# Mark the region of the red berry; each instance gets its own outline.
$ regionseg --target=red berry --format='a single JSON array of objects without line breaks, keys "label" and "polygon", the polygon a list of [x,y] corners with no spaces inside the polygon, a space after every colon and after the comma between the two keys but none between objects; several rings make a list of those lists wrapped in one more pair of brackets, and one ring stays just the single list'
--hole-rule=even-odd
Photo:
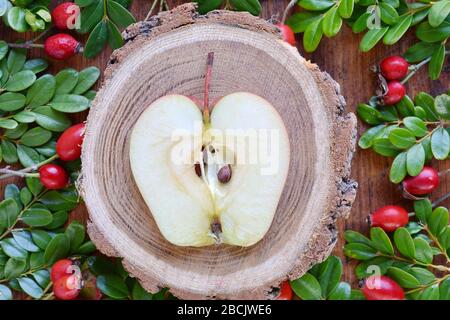
[{"label": "red berry", "polygon": [[293,30],[288,26],[284,24],[277,24],[276,26],[280,29],[282,36],[283,40],[292,45],[293,46],[297,45],[296,44],[295,36]]},{"label": "red berry", "polygon": [[384,77],[389,80],[401,80],[407,75],[409,66],[408,62],[404,58],[400,56],[391,56],[386,58],[381,62],[380,67],[381,72]]},{"label": "red berry", "polygon": [[63,60],[71,57],[78,53],[81,47],[80,43],[74,38],[71,35],[60,33],[49,37],[45,40],[44,49],[47,55],[55,59],[59,60]]},{"label": "red berry", "polygon": [[403,300],[405,297],[403,289],[393,280],[385,276],[377,276],[373,275],[366,279],[363,288],[361,289],[363,293],[367,300]]},{"label": "red berry", "polygon": [[56,281],[53,285],[53,292],[56,298],[62,300],[72,300],[78,297],[79,293],[81,289],[81,280],[78,275],[72,274],[74,275],[67,275],[62,277]]},{"label": "red berry", "polygon": [[52,164],[46,164],[39,168],[40,182],[48,189],[60,189],[66,187],[69,181],[68,176],[64,169],[60,166]]},{"label": "red berry", "polygon": [[413,195],[425,195],[430,193],[438,187],[439,183],[439,175],[436,169],[429,167],[425,166],[422,170],[417,176],[413,177],[406,177],[402,184],[403,188],[408,192]]},{"label": "red berry", "polygon": [[71,270],[72,264],[73,266],[73,261],[69,259],[63,259],[58,261],[52,266],[50,274],[51,280],[53,283],[64,276],[69,275],[73,273],[73,270]]},{"label": "red berry", "polygon": [[85,123],[81,123],[73,126],[64,131],[58,140],[56,144],[56,151],[61,160],[66,161],[72,161],[80,158],[81,152],[81,147],[83,142],[85,129]]},{"label": "red berry", "polygon": [[389,205],[381,208],[372,213],[369,218],[370,220],[370,225],[374,227],[381,227],[384,231],[391,232],[396,230],[397,228],[405,226],[408,222],[409,218],[408,213],[405,209],[399,206]]},{"label": "red berry", "polygon": [[293,294],[292,290],[290,286],[289,281],[285,281],[281,284],[280,289],[280,293],[278,297],[277,296],[277,300],[292,300]]},{"label": "red berry", "polygon": [[77,19],[80,12],[79,6],[72,2],[65,2],[60,4],[54,8],[51,14],[52,16],[52,20],[57,28],[61,30],[74,29],[75,24]]},{"label": "red berry", "polygon": [[400,82],[396,81],[392,81],[388,83],[387,88],[387,92],[383,99],[385,105],[393,105],[401,101],[405,95],[406,93],[405,87]]}]

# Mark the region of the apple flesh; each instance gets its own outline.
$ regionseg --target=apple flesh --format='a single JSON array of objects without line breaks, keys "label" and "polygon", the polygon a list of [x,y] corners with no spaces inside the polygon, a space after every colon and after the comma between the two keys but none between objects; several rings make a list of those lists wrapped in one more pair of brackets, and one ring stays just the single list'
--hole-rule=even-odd
[{"label": "apple flesh", "polygon": [[[271,225],[288,173],[290,156],[289,139],[281,117],[270,103],[257,95],[245,92],[236,92],[220,99],[213,107],[209,121],[205,121],[201,111],[193,100],[183,95],[167,95],[153,102],[142,114],[133,128],[130,145],[130,160],[134,179],[162,234],[168,241],[175,245],[200,247],[220,243],[241,246],[250,246],[262,239]],[[230,179],[224,183],[219,180],[218,173],[226,166],[230,171]]]}]

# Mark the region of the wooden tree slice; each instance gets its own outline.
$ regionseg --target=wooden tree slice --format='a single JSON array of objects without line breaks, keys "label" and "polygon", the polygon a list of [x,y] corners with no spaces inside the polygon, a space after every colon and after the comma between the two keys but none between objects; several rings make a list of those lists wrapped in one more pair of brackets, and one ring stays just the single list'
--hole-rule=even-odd
[{"label": "wooden tree slice", "polygon": [[[123,258],[125,268],[140,281],[147,290],[154,292],[163,287],[169,287],[174,295],[180,298],[263,299],[275,297],[280,281],[300,277],[314,264],[323,260],[329,255],[336,242],[336,218],[348,216],[356,191],[356,183],[349,178],[351,157],[354,151],[356,120],[354,114],[344,114],[344,100],[339,93],[339,86],[316,66],[300,56],[297,50],[281,40],[277,29],[265,21],[245,13],[214,11],[203,17],[197,14],[194,5],[188,4],[129,27],[124,33],[127,44],[113,53],[105,74],[105,80],[95,99],[88,118],[82,157],[83,167],[79,187],[90,214],[89,235],[102,253]],[[216,52],[211,89],[211,99],[237,91],[248,91],[264,97],[276,107],[282,118],[288,131],[292,153],[288,178],[271,228],[264,238],[254,246],[245,248],[223,245],[198,248],[173,246],[162,237],[132,177],[129,160],[129,141],[131,130],[143,110],[157,98],[172,92],[202,98],[206,55],[211,51]]]}]

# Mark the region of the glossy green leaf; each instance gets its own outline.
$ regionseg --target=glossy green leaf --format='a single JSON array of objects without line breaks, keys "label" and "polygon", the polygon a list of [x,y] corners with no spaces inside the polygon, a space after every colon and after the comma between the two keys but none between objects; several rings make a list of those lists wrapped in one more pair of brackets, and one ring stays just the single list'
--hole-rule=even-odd
[{"label": "glossy green leaf", "polygon": [[14,120],[10,119],[6,119],[0,118],[0,128],[11,129],[15,129],[18,125],[18,123]]},{"label": "glossy green leaf", "polygon": [[44,251],[47,247],[52,238],[49,233],[43,230],[39,229],[33,229],[30,231],[34,243],[40,248]]},{"label": "glossy green leaf", "polygon": [[394,236],[394,242],[399,252],[404,256],[410,258],[414,258],[416,254],[414,242],[410,234],[405,227],[400,227],[395,231]]},{"label": "glossy green leaf", "polygon": [[376,152],[384,156],[390,157],[394,157],[401,151],[397,147],[392,144],[388,138],[377,138],[373,143],[372,149]]},{"label": "glossy green leaf", "polygon": [[194,1],[198,4],[198,9],[197,9],[200,14],[205,14],[213,10],[218,9],[219,9],[223,2],[223,0],[196,0],[198,1]]},{"label": "glossy green leaf", "polygon": [[365,122],[372,125],[377,125],[381,123],[382,122],[381,120],[382,116],[379,110],[374,107],[370,106],[371,105],[360,103],[362,104],[358,104],[357,109],[358,116]]},{"label": "glossy green leaf", "polygon": [[434,28],[430,25],[428,21],[425,21],[418,25],[416,32],[416,36],[421,40],[425,42],[439,42],[444,40],[450,36],[450,22],[445,21],[438,26],[439,27]]},{"label": "glossy green leaf", "polygon": [[423,263],[429,264],[432,263],[433,259],[433,253],[431,248],[427,241],[421,238],[415,238],[414,240],[416,255],[415,254],[415,259]]},{"label": "glossy green leaf", "polygon": [[19,277],[26,269],[27,265],[26,260],[20,259],[10,258],[7,262],[4,269],[4,275],[7,280],[10,280]]},{"label": "glossy green leaf", "polygon": [[22,70],[26,60],[26,53],[27,52],[22,49],[14,49],[9,52],[6,63],[7,65],[7,69],[11,75],[16,73]]},{"label": "glossy green leaf", "polygon": [[322,19],[317,19],[309,24],[305,31],[304,35],[303,36],[303,43],[304,49],[308,52],[312,52],[316,49],[319,44],[323,34],[322,21]]},{"label": "glossy green leaf", "polygon": [[49,266],[54,264],[58,260],[67,256],[70,251],[70,242],[68,238],[65,234],[58,234],[53,238],[51,239],[47,246],[45,250],[44,257],[46,262]]},{"label": "glossy green leaf", "polygon": [[229,0],[229,2],[233,8],[237,11],[246,11],[252,14],[253,15],[258,16],[261,12],[262,9],[259,0]]},{"label": "glossy green leaf", "polygon": [[370,230],[371,240],[374,247],[380,252],[385,254],[392,255],[394,254],[394,250],[391,242],[388,236],[384,230],[378,227],[372,227]]},{"label": "glossy green leaf", "polygon": [[362,52],[366,52],[370,50],[381,40],[388,30],[390,28],[386,27],[381,28],[377,29],[372,29],[367,32],[362,39],[359,47]]},{"label": "glossy green leaf", "polygon": [[358,142],[359,147],[363,149],[367,149],[371,147],[376,137],[380,136],[379,135],[386,127],[386,126],[382,124],[377,126],[376,126],[369,129],[365,132],[363,133]]},{"label": "glossy green leaf", "polygon": [[96,82],[98,79],[100,75],[100,70],[96,67],[89,67],[84,69],[79,73],[78,80],[76,85],[72,91],[73,94],[79,95],[83,94],[89,90]]},{"label": "glossy green leaf", "polygon": [[342,262],[341,262],[340,258],[333,256],[329,256],[325,261],[321,263],[319,267],[320,271],[317,278],[320,284],[323,297],[328,297],[334,290],[340,282],[343,270]]},{"label": "glossy green leaf", "polygon": [[347,19],[351,17],[353,12],[355,0],[341,0],[339,6],[339,13],[341,17]]},{"label": "glossy green leaf", "polygon": [[91,241],[87,241],[79,247],[76,251],[76,253],[80,254],[84,254],[86,255],[91,254],[96,251],[96,248],[93,242]]},{"label": "glossy green leaf", "polygon": [[132,299],[135,300],[151,300],[153,299],[153,295],[150,293],[149,293],[144,289],[143,288],[138,281],[136,281],[133,283],[132,290]]},{"label": "glossy green leaf", "polygon": [[345,282],[340,282],[338,285],[331,293],[328,297],[328,300],[350,300],[351,298],[351,288],[349,284]]},{"label": "glossy green leaf", "polygon": [[327,9],[331,7],[335,4],[335,2],[328,0],[301,0],[297,3],[303,8],[312,11],[321,11]]},{"label": "glossy green leaf", "polygon": [[17,203],[14,199],[6,199],[0,202],[0,227],[7,228],[12,227],[15,223],[20,211],[20,209]]},{"label": "glossy green leaf", "polygon": [[380,8],[381,16],[381,20],[385,23],[389,25],[395,24],[398,20],[399,16],[395,8],[394,8],[390,5],[388,3],[382,2],[379,4]]},{"label": "glossy green leaf", "polygon": [[15,163],[18,161],[17,152],[16,146],[11,142],[2,139],[1,143],[1,147],[2,151],[3,159],[6,163],[11,164]]},{"label": "glossy green leaf", "polygon": [[447,94],[442,94],[435,97],[434,109],[439,116],[445,119],[450,119],[450,96]]},{"label": "glossy green leaf", "polygon": [[21,139],[22,144],[23,144],[30,147],[34,147],[39,146],[44,144],[50,140],[52,136],[51,132],[40,127],[36,127],[32,129],[31,129],[24,134]]},{"label": "glossy green leaf", "polygon": [[61,71],[55,76],[56,84],[55,94],[66,94],[70,93],[74,89],[77,84],[79,76],[79,74],[76,70],[69,68]]},{"label": "glossy green leaf", "polygon": [[32,297],[36,299],[39,299],[43,294],[43,290],[33,279],[25,277],[20,277],[22,278],[18,278],[18,281],[20,286],[25,293]]},{"label": "glossy green leaf", "polygon": [[38,152],[32,148],[22,145],[18,145],[17,148],[17,153],[19,161],[23,167],[28,167],[36,165],[40,162],[41,158]]},{"label": "glossy green leaf", "polygon": [[344,254],[349,257],[354,259],[361,260],[367,260],[375,257],[376,255],[376,249],[373,248],[365,244],[361,243],[349,243],[344,246]]},{"label": "glossy green leaf", "polygon": [[27,31],[29,27],[25,19],[26,13],[27,12],[24,8],[13,6],[12,8],[8,10],[5,16],[5,18],[7,22],[9,27],[10,27],[14,30],[21,33]]},{"label": "glossy green leaf", "polygon": [[34,178],[28,177],[25,179],[26,183],[26,184],[31,193],[36,196],[37,195],[43,190],[43,186],[40,182],[38,178]]},{"label": "glossy green leaf", "polygon": [[420,41],[421,42],[419,42],[412,46],[405,52],[404,57],[409,63],[414,63],[422,61],[431,56],[435,50],[438,46],[438,45],[439,44]]},{"label": "glossy green leaf", "polygon": [[412,267],[408,272],[412,275],[423,285],[429,284],[434,281],[435,281],[436,278],[434,274],[428,270],[424,268],[416,267]]},{"label": "glossy green leaf", "polygon": [[98,23],[99,23],[103,16],[104,12],[104,1],[95,1],[90,5],[83,9],[80,14],[81,22],[81,28],[77,31],[83,34],[86,33],[91,32]]},{"label": "glossy green leaf", "polygon": [[301,12],[295,13],[290,17],[286,20],[286,24],[291,27],[294,33],[304,33],[309,24],[319,19],[321,19],[321,14],[316,12],[312,12],[304,11],[305,12]]},{"label": "glossy green leaf", "polygon": [[439,285],[437,284],[433,284],[435,285],[432,285],[423,290],[420,296],[420,300],[438,300],[440,295],[439,289]]},{"label": "glossy green leaf", "polygon": [[382,275],[386,274],[389,267],[393,265],[394,261],[388,258],[380,256],[378,256],[371,259],[360,262],[356,267],[354,271],[358,279],[363,279],[368,277],[372,275],[376,272]]},{"label": "glossy green leaf", "polygon": [[55,86],[56,82],[54,77],[48,74],[41,77],[34,82],[32,86],[28,89],[26,98],[26,102],[30,108],[41,106],[45,104],[50,101],[54,94],[55,90]]},{"label": "glossy green leaf", "polygon": [[31,235],[28,231],[24,230],[21,230],[17,231],[17,230],[12,232],[13,237],[20,246],[24,249],[29,252],[36,252],[40,251],[40,248],[33,243]]},{"label": "glossy green leaf", "polygon": [[4,253],[9,257],[18,259],[25,260],[27,259],[28,255],[27,251],[20,246],[13,238],[7,238],[0,241],[0,245]]},{"label": "glossy green leaf", "polygon": [[74,113],[83,111],[89,108],[91,102],[85,97],[80,95],[72,94],[63,94],[61,95],[56,95],[49,105],[54,109],[61,112],[68,113]]},{"label": "glossy green leaf", "polygon": [[25,106],[26,101],[26,97],[23,94],[14,92],[7,92],[1,95],[0,96],[0,110],[7,111],[15,111],[20,109]]},{"label": "glossy green leaf", "polygon": [[431,146],[432,152],[435,158],[439,160],[443,160],[446,159],[450,151],[450,137],[449,133],[443,128],[441,127],[434,131],[434,132],[431,137]]},{"label": "glossy green leaf", "polygon": [[51,223],[46,225],[45,226],[46,229],[55,229],[61,227],[67,222],[68,218],[68,213],[65,211],[64,211],[61,210],[54,213],[53,214],[53,218]]},{"label": "glossy green leaf", "polygon": [[417,137],[421,137],[425,136],[428,132],[425,122],[421,119],[417,117],[405,117],[403,120],[405,127]]},{"label": "glossy green leaf", "polygon": [[35,121],[35,118],[33,113],[29,111],[21,111],[13,116],[14,120],[15,120],[21,123],[31,123]]},{"label": "glossy green leaf", "polygon": [[107,22],[108,34],[108,43],[110,47],[114,50],[120,48],[124,43],[124,41],[120,32],[116,25],[110,21]]},{"label": "glossy green leaf", "polygon": [[51,223],[53,219],[53,217],[50,211],[43,208],[37,207],[32,207],[30,208],[24,212],[21,218],[24,223],[30,226],[34,227],[38,227],[45,226]]},{"label": "glossy green leaf", "polygon": [[8,44],[3,40],[0,40],[0,60],[1,60],[5,57],[8,52],[9,46],[8,48]]},{"label": "glossy green leaf", "polygon": [[367,23],[370,16],[371,18],[371,13],[367,12],[366,12],[361,15],[358,18],[353,24],[352,27],[352,31],[355,33],[359,33],[367,29]]},{"label": "glossy green leaf", "polygon": [[41,72],[48,68],[48,63],[46,60],[38,58],[35,59],[31,59],[26,61],[23,67],[24,70],[30,70],[36,74]]},{"label": "glossy green leaf", "polygon": [[307,273],[300,278],[292,281],[290,283],[292,289],[298,297],[299,296],[302,300],[318,300],[322,299],[322,292],[320,284],[316,278],[309,273]]},{"label": "glossy green leaf", "polygon": [[412,275],[405,271],[399,268],[395,267],[390,267],[388,270],[388,276],[398,283],[401,287],[406,288],[416,288],[420,286],[420,282]]},{"label": "glossy green leaf", "polygon": [[88,58],[92,58],[101,52],[108,39],[108,34],[107,21],[103,20],[97,24],[90,34],[85,46],[84,52],[84,56]]},{"label": "glossy green leaf", "polygon": [[400,38],[404,35],[411,25],[412,21],[412,16],[408,15],[405,16],[399,19],[397,23],[389,28],[389,29],[386,33],[383,39],[383,43],[387,45],[391,45],[395,43],[400,40]]},{"label": "glossy green leaf", "polygon": [[123,279],[122,279],[116,275],[112,274],[104,274],[106,275],[101,275],[97,277],[96,283],[98,288],[106,295],[114,299],[124,299],[128,297],[130,293]]},{"label": "glossy green leaf", "polygon": [[37,283],[38,283],[41,288],[45,288],[49,285],[50,281],[50,273],[48,270],[44,269],[43,269],[32,273],[32,276]]},{"label": "glossy green leaf", "polygon": [[445,48],[444,44],[441,44],[433,53],[431,57],[431,59],[428,66],[428,71],[429,77],[433,80],[435,80],[439,78],[444,64],[445,56]]},{"label": "glossy green leaf", "polygon": [[20,191],[19,197],[24,206],[25,205],[29,204],[32,200],[33,196],[27,187],[23,187]]},{"label": "glossy green leaf", "polygon": [[389,134],[389,139],[392,144],[398,148],[402,149],[406,149],[412,146],[416,143],[416,139],[413,133],[407,129],[403,128],[394,128]]},{"label": "glossy green leaf", "polygon": [[428,226],[430,231],[434,236],[438,236],[444,228],[448,225],[449,219],[449,215],[448,210],[444,207],[436,207],[431,214],[428,219]]},{"label": "glossy green leaf", "polygon": [[33,110],[34,115],[37,123],[43,128],[55,132],[61,132],[70,127],[71,123],[70,119],[64,114],[53,109],[49,106],[42,106]]},{"label": "glossy green leaf", "polygon": [[370,248],[372,245],[370,239],[358,232],[351,230],[346,230],[344,234],[344,239],[349,243],[361,243],[369,246]]},{"label": "glossy green leaf", "polygon": [[0,284],[0,300],[12,300],[13,298],[12,292],[10,288],[2,284]]},{"label": "glossy green leaf", "polygon": [[12,92],[16,92],[21,91],[28,88],[29,87],[34,83],[36,79],[36,75],[30,70],[23,70],[11,76],[5,85],[5,89]]},{"label": "glossy green leaf", "polygon": [[74,198],[70,195],[65,194],[60,191],[53,190],[48,192],[43,196],[41,197],[40,202],[44,205],[51,210],[56,211],[62,210],[66,211],[70,211],[77,205],[78,201],[78,197],[76,193],[72,192],[74,197]]},{"label": "glossy green leaf", "polygon": [[432,6],[429,12],[428,17],[429,24],[433,27],[437,27],[449,16],[450,12],[450,0],[439,0],[441,1],[436,1]]},{"label": "glossy green leaf", "polygon": [[414,99],[417,106],[419,106],[425,110],[427,119],[428,119],[432,121],[436,121],[440,118],[439,117],[434,108],[434,98],[430,95],[429,94],[424,92],[421,92],[416,95]]},{"label": "glossy green leaf", "polygon": [[107,11],[108,15],[114,24],[122,28],[128,27],[131,24],[136,22],[136,20],[130,12],[120,4],[115,1],[111,0],[107,0]]},{"label": "glossy green leaf", "polygon": [[70,252],[74,253],[80,246],[84,241],[85,237],[85,230],[84,226],[80,223],[76,221],[74,221],[66,228],[65,233],[66,235],[70,241]]},{"label": "glossy green leaf", "polygon": [[[441,283],[439,287],[439,292],[441,301],[442,300],[450,300],[450,278],[448,278],[441,282]],[[1,287],[0,289],[1,291]]]},{"label": "glossy green leaf", "polygon": [[338,12],[338,7],[335,6],[326,12],[323,17],[322,24],[322,29],[324,34],[328,37],[332,37],[336,35],[339,31],[341,29],[342,23],[342,19]]},{"label": "glossy green leaf", "polygon": [[4,135],[4,136],[14,140],[15,139],[19,139],[28,129],[28,125],[23,123],[19,123],[16,128],[12,129],[9,129],[5,130]]},{"label": "glossy green leaf", "polygon": [[422,170],[425,163],[425,152],[423,147],[422,144],[416,144],[408,150],[407,155],[407,159],[406,163],[407,171],[410,176],[417,176]]}]

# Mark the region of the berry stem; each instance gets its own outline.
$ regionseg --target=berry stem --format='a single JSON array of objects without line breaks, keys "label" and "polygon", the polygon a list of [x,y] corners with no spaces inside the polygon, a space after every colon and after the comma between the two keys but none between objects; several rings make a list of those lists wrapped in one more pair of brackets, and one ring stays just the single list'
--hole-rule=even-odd
[{"label": "berry stem", "polygon": [[40,167],[53,161],[59,158],[60,157],[56,154],[51,157],[37,164],[17,171],[11,170],[7,167],[0,169],[0,173],[4,173],[0,176],[0,180],[14,176],[29,177],[36,177],[40,176],[38,175],[29,174],[29,172],[35,171]]},{"label": "berry stem", "polygon": [[401,82],[401,84],[405,84],[411,77],[413,77],[416,72],[423,66],[428,63],[431,59],[431,57],[429,57],[422,61],[418,64],[410,66],[410,70],[411,70],[407,75]]},{"label": "berry stem", "polygon": [[153,12],[157,5],[158,1],[162,1],[160,0],[154,0],[150,8],[150,9],[145,18],[144,21],[146,21],[152,16]]},{"label": "berry stem", "polygon": [[283,14],[281,22],[283,24],[285,24],[286,19],[289,12],[295,5],[298,1],[299,0],[291,0],[286,7]]},{"label": "berry stem", "polygon": [[42,44],[35,44],[31,42],[27,42],[23,43],[8,43],[8,46],[12,48],[23,48],[27,49],[32,48],[44,48],[44,45]]},{"label": "berry stem", "polygon": [[209,100],[209,95],[210,85],[212,73],[212,68],[214,60],[214,52],[209,52],[211,53],[208,53],[207,61],[205,78],[204,87],[204,93],[203,114],[203,119],[205,123],[209,123],[210,119]]}]

